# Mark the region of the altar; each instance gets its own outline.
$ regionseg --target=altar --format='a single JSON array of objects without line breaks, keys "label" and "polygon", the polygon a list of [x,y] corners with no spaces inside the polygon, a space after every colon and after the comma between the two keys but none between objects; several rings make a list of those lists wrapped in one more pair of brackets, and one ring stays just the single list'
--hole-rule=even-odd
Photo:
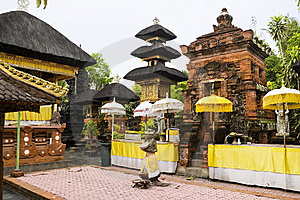
[{"label": "altar", "polygon": [[[140,169],[142,165],[143,159],[146,153],[139,148],[143,141],[116,140],[113,140],[111,144],[111,161],[112,165],[120,166],[125,167],[136,169]],[[171,173],[175,173],[177,167],[177,163],[179,159],[178,152],[178,143],[168,142],[157,142],[157,146],[158,152],[157,150],[156,154],[158,158],[159,167],[162,172]]]},{"label": "altar", "polygon": [[217,145],[209,145],[208,152],[209,178],[235,182],[250,185],[256,185],[260,186],[287,189],[300,192],[300,146],[292,145],[287,145],[287,149],[280,145],[255,144],[249,145],[225,145],[219,144]]}]

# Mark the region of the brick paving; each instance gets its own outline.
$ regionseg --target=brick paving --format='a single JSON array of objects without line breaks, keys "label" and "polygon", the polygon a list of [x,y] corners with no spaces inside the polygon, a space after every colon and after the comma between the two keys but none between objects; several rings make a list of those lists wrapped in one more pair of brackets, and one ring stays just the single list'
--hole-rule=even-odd
[{"label": "brick paving", "polygon": [[107,200],[120,199],[163,199],[183,199],[187,200],[192,199],[250,199],[260,199],[265,200],[270,198],[263,197],[245,193],[207,187],[194,184],[190,184],[174,180],[169,180],[170,175],[163,175],[164,181],[172,184],[167,187],[151,187],[148,189],[131,188],[131,181],[139,177],[135,174],[125,173],[106,169],[95,166],[84,166],[78,167],[47,171],[27,174],[23,177],[17,179],[21,181],[63,198],[72,200],[93,199],[91,200],[103,199]]}]

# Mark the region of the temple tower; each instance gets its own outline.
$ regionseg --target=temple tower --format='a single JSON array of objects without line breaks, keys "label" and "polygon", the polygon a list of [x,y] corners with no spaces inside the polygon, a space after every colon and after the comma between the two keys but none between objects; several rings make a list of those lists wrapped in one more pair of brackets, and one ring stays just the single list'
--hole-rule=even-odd
[{"label": "temple tower", "polygon": [[[268,143],[267,135],[274,130],[273,116],[271,112],[262,109],[262,97],[269,91],[265,77],[266,67],[263,60],[269,56],[270,48],[265,46],[262,42],[255,38],[252,30],[243,30],[232,25],[233,17],[228,13],[226,8],[223,8],[221,13],[217,18],[218,25],[213,25],[214,32],[199,37],[188,46],[184,45],[181,46],[182,53],[190,59],[187,68],[189,72],[188,89],[183,92],[185,97],[184,123],[180,146],[181,156],[180,166],[189,166],[197,148],[204,150],[204,158],[206,153],[207,143],[211,143],[212,138],[211,129],[211,116],[207,114],[200,114],[195,112],[195,103],[203,97],[211,95],[213,85],[215,94],[226,98],[232,101],[236,95],[242,99],[242,103],[246,110],[245,114],[249,129],[248,133],[253,137],[253,142],[262,143]],[[222,123],[226,126],[225,130],[228,135],[230,128],[227,117]],[[221,115],[218,115],[216,120],[221,121]],[[199,148],[199,144],[203,145]]]},{"label": "temple tower", "polygon": [[175,84],[178,82],[185,81],[188,79],[185,74],[175,69],[171,68],[165,66],[165,62],[169,62],[173,59],[180,57],[181,55],[178,51],[170,47],[164,45],[166,42],[174,39],[177,37],[172,32],[157,23],[160,21],[156,18],[152,21],[154,21],[154,25],[148,27],[142,30],[134,36],[141,39],[151,44],[150,46],[143,46],[138,48],[130,54],[134,56],[140,58],[144,61],[148,62],[148,66],[134,69],[124,76],[124,79],[126,79],[134,81],[142,87],[141,97],[141,101],[149,100],[153,102],[166,97],[166,93],[170,95],[170,85]]}]

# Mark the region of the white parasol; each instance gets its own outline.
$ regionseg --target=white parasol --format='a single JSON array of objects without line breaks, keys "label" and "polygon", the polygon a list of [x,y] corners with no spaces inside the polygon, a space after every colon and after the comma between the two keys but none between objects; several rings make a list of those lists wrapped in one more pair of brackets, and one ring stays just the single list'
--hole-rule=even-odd
[{"label": "white parasol", "polygon": [[124,106],[123,106],[120,104],[116,102],[115,101],[115,97],[113,101],[114,102],[108,103],[107,103],[101,107],[101,113],[110,114],[112,114],[113,115],[112,124],[112,139],[113,141],[113,137],[114,121],[114,115],[125,115],[126,114]]},{"label": "white parasol", "polygon": [[153,104],[149,101],[145,101],[143,102],[139,105],[138,105],[134,111],[134,117],[140,116],[144,116],[145,118],[145,130],[147,130],[147,117],[157,116],[160,114],[158,113],[154,113],[152,112],[152,108]]},{"label": "white parasol", "polygon": [[[166,98],[160,100],[154,103],[152,107],[152,112],[155,113],[167,113],[167,116],[170,113],[175,113],[180,111],[184,109],[183,108],[184,104],[180,101],[176,99],[168,98],[168,92],[166,95]],[[170,123],[169,121],[168,125],[168,127]]]}]

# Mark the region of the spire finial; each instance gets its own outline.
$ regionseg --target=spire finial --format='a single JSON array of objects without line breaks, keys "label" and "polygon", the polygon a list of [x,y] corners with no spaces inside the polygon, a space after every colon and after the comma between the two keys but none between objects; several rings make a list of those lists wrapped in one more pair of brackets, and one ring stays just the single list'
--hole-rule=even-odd
[{"label": "spire finial", "polygon": [[28,5],[30,4],[29,0],[19,0],[17,1],[18,5],[18,10],[27,11],[28,11]]},{"label": "spire finial", "polygon": [[153,19],[154,24],[158,24],[160,21],[156,16],[154,20]]},{"label": "spire finial", "polygon": [[118,76],[118,73],[114,78],[113,82],[115,83],[119,83],[121,78],[122,77]]}]

